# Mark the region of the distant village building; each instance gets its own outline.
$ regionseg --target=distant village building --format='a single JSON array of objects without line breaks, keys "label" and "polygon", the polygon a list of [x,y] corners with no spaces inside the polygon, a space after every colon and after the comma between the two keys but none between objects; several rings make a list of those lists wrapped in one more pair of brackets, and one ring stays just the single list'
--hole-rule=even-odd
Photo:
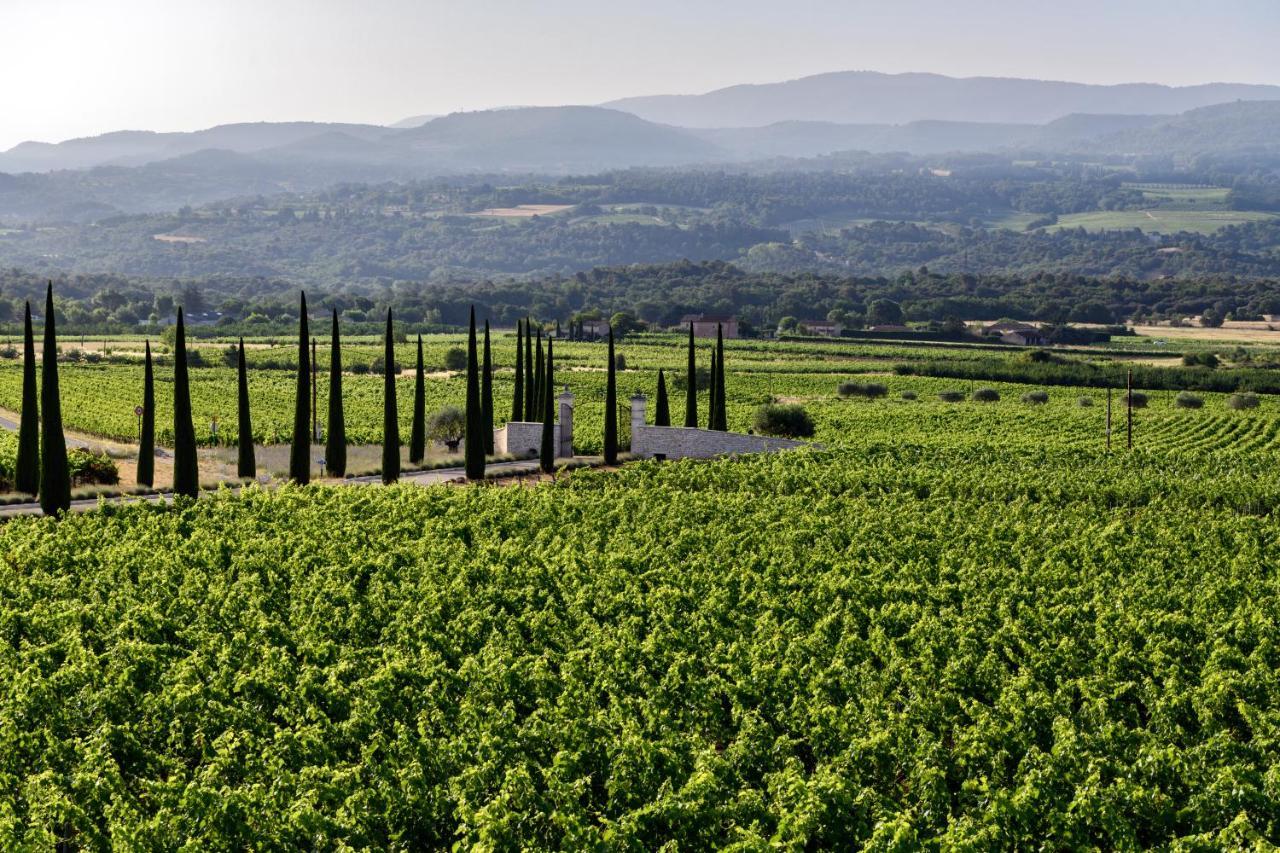
[{"label": "distant village building", "polygon": [[799,325],[810,335],[828,337],[840,337],[844,329],[843,324],[824,320],[816,320],[814,321],[802,321]]},{"label": "distant village building", "polygon": [[609,321],[601,319],[593,320],[581,320],[580,325],[583,337],[589,339],[596,338],[607,337],[609,330]]},{"label": "distant village building", "polygon": [[687,329],[692,323],[694,336],[701,338],[715,338],[717,334],[717,326],[722,327],[723,335],[726,339],[739,337],[738,321],[735,316],[710,314],[691,314],[681,317],[681,326]]},{"label": "distant village building", "polygon": [[1003,343],[1021,346],[1041,346],[1048,342],[1040,327],[1018,321],[1001,321],[985,327],[983,334],[987,337],[996,337]]},{"label": "distant village building", "polygon": [[1000,339],[1003,343],[1021,346],[1041,346],[1045,344],[1047,340],[1042,332],[1036,329],[1029,330],[1020,330],[1007,332],[1001,335]]}]

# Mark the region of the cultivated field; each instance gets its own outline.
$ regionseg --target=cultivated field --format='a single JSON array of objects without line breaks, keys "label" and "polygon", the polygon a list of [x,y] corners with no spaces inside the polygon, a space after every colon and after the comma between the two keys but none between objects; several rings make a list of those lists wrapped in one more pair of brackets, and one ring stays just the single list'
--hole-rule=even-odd
[{"label": "cultivated field", "polygon": [[[0,717],[0,845],[45,848],[72,837],[80,847],[671,848],[1266,848],[1280,842],[1280,632],[1276,542],[1280,537],[1280,403],[1265,394],[1257,408],[1234,411],[1223,394],[1197,394],[1201,408],[1179,408],[1174,391],[1150,392],[1127,451],[1118,393],[1112,449],[1105,448],[1106,390],[1053,385],[1042,403],[1034,385],[895,376],[892,366],[943,354],[959,363],[992,358],[990,351],[883,345],[726,342],[729,427],[747,430],[755,406],[773,397],[798,402],[813,415],[821,448],[737,460],[629,463],[617,471],[575,472],[539,487],[296,486],[0,524]],[[141,372],[130,365],[62,365],[65,418],[104,432],[130,428]],[[557,344],[584,450],[601,435],[604,346]],[[684,369],[680,335],[624,340],[618,397],[653,390],[659,366],[673,379]],[[292,373],[272,368],[290,349],[251,350],[255,425],[279,432],[292,412]],[[380,430],[381,376],[349,375],[349,435],[372,442]],[[192,371],[198,430],[211,412],[233,418],[234,374],[222,366]],[[498,410],[506,409],[514,339],[496,339]],[[462,382],[454,375],[429,380],[429,408],[463,400]],[[849,379],[885,385],[884,397],[840,399],[836,385]],[[458,336],[432,336],[426,361],[437,366]],[[0,401],[16,394],[17,367],[0,365]],[[349,367],[375,356],[377,347],[356,343],[343,356]],[[672,420],[680,422],[684,395],[671,386]],[[402,430],[408,425],[408,372],[400,393]],[[994,389],[999,400],[974,402],[978,388]]]}]

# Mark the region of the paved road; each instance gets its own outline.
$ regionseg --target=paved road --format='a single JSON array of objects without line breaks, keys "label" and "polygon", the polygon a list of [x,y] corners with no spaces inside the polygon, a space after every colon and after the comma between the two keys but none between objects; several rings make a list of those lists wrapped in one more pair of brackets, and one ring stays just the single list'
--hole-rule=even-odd
[{"label": "paved road", "polygon": [[[3,429],[16,432],[19,428],[19,424],[5,417],[0,416],[0,429]],[[66,437],[66,443],[69,448],[81,448],[88,447],[88,443],[82,440]]]},{"label": "paved road", "polygon": [[[440,484],[465,477],[465,468],[455,467],[406,473],[400,478],[401,482],[423,485]],[[172,491],[149,495],[123,496],[102,499],[96,498],[71,501],[71,512],[82,512],[98,508],[100,500],[112,503],[130,503],[143,501],[156,502],[173,499]],[[535,473],[539,468],[539,460],[521,460],[509,462],[492,463],[486,466],[487,471],[508,474]],[[39,515],[42,511],[38,502],[0,506],[0,519],[26,515]],[[381,484],[381,475],[348,478],[341,485]],[[206,491],[201,493],[201,497],[207,497],[216,492]],[[227,487],[233,492],[239,492],[240,486]]]}]

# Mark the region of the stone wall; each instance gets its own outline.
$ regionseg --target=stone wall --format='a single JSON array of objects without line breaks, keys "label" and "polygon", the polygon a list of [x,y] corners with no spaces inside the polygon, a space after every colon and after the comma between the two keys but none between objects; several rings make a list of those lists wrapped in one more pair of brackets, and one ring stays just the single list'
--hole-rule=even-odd
[{"label": "stone wall", "polygon": [[[542,422],[509,422],[502,427],[494,430],[494,450],[497,455],[510,454],[517,456],[538,455],[541,447]],[[553,428],[555,446],[559,448],[560,424],[555,424]]]},{"label": "stone wall", "polygon": [[660,455],[667,459],[694,458],[708,458],[722,455],[773,452],[805,446],[805,442],[789,439],[696,428],[648,426],[645,421],[646,398],[642,394],[631,397],[631,454],[646,458]]},{"label": "stone wall", "polygon": [[[494,430],[494,450],[496,454],[510,454],[518,456],[539,455],[541,446],[542,422],[509,422],[502,427]],[[573,396],[566,385],[557,397],[559,422],[553,426],[553,445],[556,449],[556,458],[569,458],[573,456]]]},{"label": "stone wall", "polygon": [[781,438],[695,428],[646,426],[638,427],[632,426],[631,454],[647,458],[660,455],[668,459],[691,458],[708,458],[728,454],[742,454],[772,452],[804,446],[804,442]]}]

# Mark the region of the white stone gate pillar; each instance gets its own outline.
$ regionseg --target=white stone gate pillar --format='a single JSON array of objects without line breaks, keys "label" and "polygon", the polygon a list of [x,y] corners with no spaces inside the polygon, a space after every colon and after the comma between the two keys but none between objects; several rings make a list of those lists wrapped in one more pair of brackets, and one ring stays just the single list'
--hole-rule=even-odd
[{"label": "white stone gate pillar", "polygon": [[631,433],[630,451],[637,456],[647,455],[644,440],[644,432],[646,425],[646,408],[647,398],[642,393],[636,393],[630,398],[631,412]]},{"label": "white stone gate pillar", "polygon": [[558,405],[559,429],[559,444],[556,454],[558,458],[572,458],[574,454],[573,449],[573,406],[574,398],[567,385],[557,397]]}]

